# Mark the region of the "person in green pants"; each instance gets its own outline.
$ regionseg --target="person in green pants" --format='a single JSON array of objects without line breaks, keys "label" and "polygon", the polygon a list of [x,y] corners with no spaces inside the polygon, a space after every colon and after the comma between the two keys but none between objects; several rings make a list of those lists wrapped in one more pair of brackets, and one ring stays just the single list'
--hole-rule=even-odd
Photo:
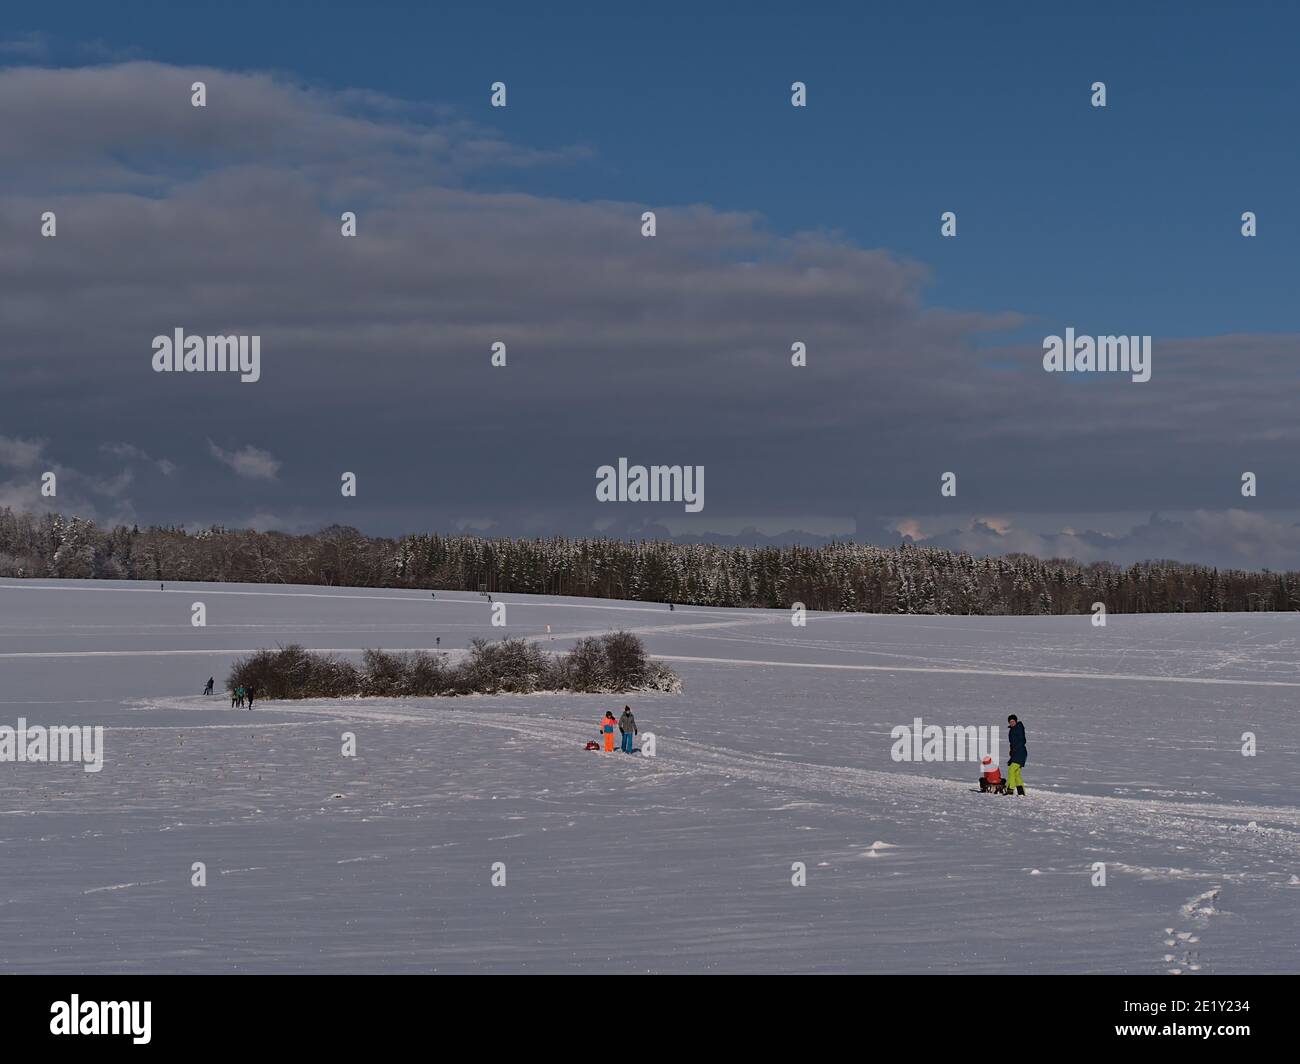
[{"label": "person in green pants", "polygon": [[1022,796],[1026,795],[1022,771],[1027,759],[1026,735],[1023,723],[1013,714],[1008,717],[1008,736],[1009,746],[1007,792]]}]

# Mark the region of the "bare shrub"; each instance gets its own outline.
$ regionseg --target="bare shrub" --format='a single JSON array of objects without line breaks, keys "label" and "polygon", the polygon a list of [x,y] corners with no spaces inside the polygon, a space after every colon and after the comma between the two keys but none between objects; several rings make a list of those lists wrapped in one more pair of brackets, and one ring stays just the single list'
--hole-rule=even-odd
[{"label": "bare shrub", "polygon": [[478,693],[529,693],[537,691],[557,689],[558,672],[553,658],[536,645],[522,638],[494,642],[478,639],[472,640],[470,654],[460,665],[459,671],[465,688]]},{"label": "bare shrub", "polygon": [[627,632],[580,640],[569,653],[558,659],[523,637],[498,641],[474,640],[466,657],[452,665],[442,656],[420,651],[395,652],[372,649],[364,651],[361,665],[294,645],[256,652],[234,662],[226,684],[229,689],[254,687],[262,699],[322,698],[356,696],[398,697],[562,691],[613,693],[637,691],[680,692],[680,679],[666,665],[649,660],[639,637]]},{"label": "bare shrub", "polygon": [[636,691],[662,691],[675,693],[681,690],[680,680],[668,666],[650,660],[639,636],[626,631],[616,631],[605,636],[581,639],[560,663],[564,687],[571,690],[598,693],[614,693]]},{"label": "bare shrub", "polygon": [[233,690],[240,686],[255,689],[260,697],[276,699],[297,698],[338,697],[359,693],[361,673],[353,663],[326,655],[308,651],[298,645],[290,645],[276,650],[262,650],[234,662],[227,681],[227,689]]}]

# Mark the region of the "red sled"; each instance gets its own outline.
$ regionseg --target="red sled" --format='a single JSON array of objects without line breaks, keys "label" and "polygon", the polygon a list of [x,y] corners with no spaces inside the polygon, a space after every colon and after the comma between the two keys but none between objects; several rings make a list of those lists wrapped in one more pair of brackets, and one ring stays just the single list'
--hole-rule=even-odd
[{"label": "red sled", "polygon": [[598,751],[600,748],[599,744],[593,740],[589,740],[585,746],[585,750],[592,751]]}]

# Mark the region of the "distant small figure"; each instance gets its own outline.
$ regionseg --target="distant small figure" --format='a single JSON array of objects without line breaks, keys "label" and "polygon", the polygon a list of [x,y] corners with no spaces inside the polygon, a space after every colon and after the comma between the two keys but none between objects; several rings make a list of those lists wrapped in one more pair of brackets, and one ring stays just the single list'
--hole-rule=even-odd
[{"label": "distant small figure", "polygon": [[253,708],[254,699],[256,694],[255,686],[250,686],[247,690],[247,695],[248,709],[250,712]]},{"label": "distant small figure", "polygon": [[670,602],[669,605],[670,612],[676,611],[675,610],[674,604]]},{"label": "distant small figure", "polygon": [[614,731],[617,723],[611,711],[606,712],[600,723],[599,727],[598,734],[603,737],[604,748],[604,752],[613,752],[614,746]]},{"label": "distant small figure", "polygon": [[210,677],[204,689],[203,693],[206,697],[212,695],[214,691],[214,677]]},{"label": "distant small figure", "polygon": [[435,643],[436,647],[440,647],[440,637],[436,637]]},{"label": "distant small figure", "polygon": [[235,708],[237,704],[238,694],[237,689],[231,689],[231,708]]},{"label": "distant small figure", "polygon": [[162,583],[160,583],[160,591],[164,590],[166,586]]},{"label": "distant small figure", "polygon": [[487,596],[487,601],[492,602],[492,597],[489,593]]},{"label": "distant small figure", "polygon": [[436,598],[436,593],[431,593],[431,598],[437,599]]},{"label": "distant small figure", "polygon": [[237,689],[237,705],[242,708],[244,704],[246,694],[245,689],[241,684]]}]

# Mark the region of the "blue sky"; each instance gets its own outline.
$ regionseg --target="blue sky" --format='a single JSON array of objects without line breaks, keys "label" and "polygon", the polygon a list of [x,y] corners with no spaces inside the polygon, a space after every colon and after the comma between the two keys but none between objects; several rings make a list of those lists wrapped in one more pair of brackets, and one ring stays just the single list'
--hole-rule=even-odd
[{"label": "blue sky", "polygon": [[[1085,14],[1035,14],[1047,5],[988,3],[965,15],[961,5],[742,5],[708,16],[691,13],[699,4],[656,5],[655,15],[600,15],[600,5],[547,4],[547,15],[526,13],[535,5],[163,4],[7,4],[13,34],[48,33],[55,58],[83,41],[142,58],[252,70],[278,70],[336,89],[369,88],[408,100],[449,104],[531,147],[583,144],[595,152],[591,161],[501,179],[509,187],[573,197],[712,206],[759,213],[777,232],[824,228],[919,259],[934,270],[928,299],[948,307],[1008,308],[1082,331],[1147,331],[1176,336],[1291,330],[1299,212],[1292,210],[1300,169],[1293,133],[1300,111],[1293,55],[1300,19],[1293,5],[1089,4]],[[487,107],[487,85],[499,78],[510,86],[506,111]],[[1242,210],[1257,212],[1261,236],[1244,242],[1237,231]],[[938,215],[957,211],[960,240],[938,238]],[[809,84],[810,107],[799,112],[788,105],[793,80]],[[1093,80],[1107,82],[1108,108],[1087,106]]]},{"label": "blue sky", "polygon": [[[101,519],[312,528],[336,519],[376,533],[468,526],[510,534],[810,532],[893,542],[901,535],[968,550],[1300,567],[1296,291],[1300,16],[1284,5],[1089,5],[1085,14],[1042,14],[1043,5],[743,5],[656,5],[654,14],[610,15],[590,5],[446,5],[29,3],[8,3],[0,56],[0,315],[6,323],[7,396],[0,400],[0,505],[41,508],[33,474],[53,464],[67,472],[64,500]],[[148,337],[177,328],[262,332],[268,359],[260,385],[160,378],[147,371]],[[706,514],[592,506],[592,470],[619,457],[709,466]],[[1157,354],[1151,383],[1041,372],[1041,338],[1071,326],[1083,334],[1153,335]],[[363,469],[366,489],[347,507],[335,499],[339,469]],[[511,341],[510,370],[487,377],[482,352],[497,337]],[[212,84],[209,108],[189,108],[187,86],[200,70]],[[59,239],[36,238],[31,219],[58,205]],[[643,242],[635,228],[643,207],[660,211],[660,238]],[[340,207],[361,212],[355,243],[337,239]],[[807,372],[788,368],[791,338],[811,344]],[[959,502],[939,498],[938,475],[960,472]],[[1238,491],[1242,470],[1259,474],[1260,495],[1246,502]],[[489,107],[489,86],[507,82],[509,107]],[[958,238],[940,237],[941,212],[957,212]],[[808,107],[789,106],[794,80],[808,84]],[[1240,215],[1256,212],[1260,235],[1242,238]],[[1089,105],[1096,80],[1107,83],[1108,107]]]}]

